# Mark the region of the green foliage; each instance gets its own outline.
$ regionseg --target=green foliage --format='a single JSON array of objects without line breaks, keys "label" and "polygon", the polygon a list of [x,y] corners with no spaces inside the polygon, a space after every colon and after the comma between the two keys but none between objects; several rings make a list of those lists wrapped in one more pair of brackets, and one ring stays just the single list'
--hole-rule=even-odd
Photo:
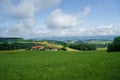
[{"label": "green foliage", "polygon": [[56,52],[44,51],[0,51],[0,80],[120,80],[120,55],[117,51],[118,54],[114,54],[115,52],[109,54],[108,55],[106,51],[89,51],[81,52],[72,52],[60,51]]},{"label": "green foliage", "polygon": [[48,42],[49,43],[61,45],[65,47],[68,47],[68,44],[66,42],[62,41],[49,40],[47,40]]},{"label": "green foliage", "polygon": [[61,44],[65,47],[68,47],[68,44],[64,42]]},{"label": "green foliage", "polygon": [[116,37],[113,42],[114,43],[109,44],[108,46],[108,50],[106,51],[111,52],[113,52],[120,51],[120,37]]},{"label": "green foliage", "polygon": [[27,41],[22,38],[0,38],[0,42],[13,42],[11,43],[18,42],[25,42]]},{"label": "green foliage", "polygon": [[34,43],[10,43],[12,44],[7,43],[3,43],[1,44],[0,45],[0,50],[13,50],[24,49],[29,48],[35,45]]},{"label": "green foliage", "polygon": [[69,46],[69,47],[74,49],[86,51],[91,50],[96,50],[96,46],[92,44],[72,44],[70,45]]},{"label": "green foliage", "polygon": [[66,47],[62,47],[64,48],[60,48],[62,49],[60,50],[67,51]]}]

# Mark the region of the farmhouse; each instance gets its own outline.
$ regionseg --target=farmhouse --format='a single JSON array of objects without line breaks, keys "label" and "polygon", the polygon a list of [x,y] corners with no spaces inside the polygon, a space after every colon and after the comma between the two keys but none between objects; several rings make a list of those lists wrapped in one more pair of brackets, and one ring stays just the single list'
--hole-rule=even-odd
[{"label": "farmhouse", "polygon": [[40,50],[53,51],[58,51],[58,48],[54,47],[55,46],[50,46],[46,48],[46,47],[41,45],[39,46],[34,46],[30,48],[32,49],[25,49],[28,50]]},{"label": "farmhouse", "polygon": [[51,46],[48,48],[52,51],[58,51],[58,48],[54,47],[55,46]]},{"label": "farmhouse", "polygon": [[30,49],[33,50],[44,50],[46,48],[43,46],[34,46]]}]

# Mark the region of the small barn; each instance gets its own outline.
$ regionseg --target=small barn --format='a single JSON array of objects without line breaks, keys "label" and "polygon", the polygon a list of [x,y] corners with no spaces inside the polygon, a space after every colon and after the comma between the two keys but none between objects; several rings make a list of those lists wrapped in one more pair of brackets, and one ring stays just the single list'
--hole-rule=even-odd
[{"label": "small barn", "polygon": [[48,48],[52,51],[58,51],[58,48],[54,47],[55,46],[51,46]]}]

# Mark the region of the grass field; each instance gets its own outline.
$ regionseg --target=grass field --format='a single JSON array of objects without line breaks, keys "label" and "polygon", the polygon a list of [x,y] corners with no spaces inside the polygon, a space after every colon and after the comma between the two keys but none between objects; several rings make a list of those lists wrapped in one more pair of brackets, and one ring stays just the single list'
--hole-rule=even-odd
[{"label": "grass field", "polygon": [[107,52],[103,50],[95,51],[91,51],[81,52],[83,51],[77,52],[67,52],[63,51],[53,52],[47,51],[49,52],[43,51],[25,51],[19,50],[21,51],[0,51],[0,80],[120,80],[120,52],[107,53]]}]

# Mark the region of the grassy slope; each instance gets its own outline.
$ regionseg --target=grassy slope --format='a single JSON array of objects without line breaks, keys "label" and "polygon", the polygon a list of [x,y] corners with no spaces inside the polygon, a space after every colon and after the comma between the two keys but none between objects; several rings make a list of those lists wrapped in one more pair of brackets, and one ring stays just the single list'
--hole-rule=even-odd
[{"label": "grassy slope", "polygon": [[105,44],[113,42],[111,41],[105,41],[93,40],[94,41],[90,41],[86,43],[93,44]]},{"label": "grassy slope", "polygon": [[0,54],[0,80],[120,80],[120,52],[111,53],[107,53],[107,52],[103,50],[104,51],[93,51],[87,52],[89,51],[83,52],[54,52],[28,51],[1,51]]}]

